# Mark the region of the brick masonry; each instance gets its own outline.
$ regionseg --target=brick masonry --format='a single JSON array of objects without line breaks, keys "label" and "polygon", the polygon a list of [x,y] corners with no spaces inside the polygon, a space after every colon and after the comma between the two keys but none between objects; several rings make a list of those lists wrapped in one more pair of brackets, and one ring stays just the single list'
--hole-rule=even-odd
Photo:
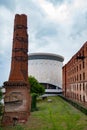
[{"label": "brick masonry", "polygon": [[82,104],[83,105],[87,108],[87,41],[76,54],[70,59],[68,63],[64,65],[62,69],[63,81],[62,88],[63,86],[63,92],[64,96],[70,99]]},{"label": "brick masonry", "polygon": [[3,116],[2,123],[4,126],[9,125],[15,125],[17,123],[25,123],[28,119],[29,114],[30,115],[31,100],[30,93],[30,87],[28,81],[28,47],[28,42],[27,25],[27,16],[24,14],[21,15],[17,14],[15,15],[14,26],[13,43],[12,52],[11,69],[9,77],[9,80],[6,82],[4,82],[4,86],[6,90],[5,99],[4,97],[5,105],[4,114]]}]

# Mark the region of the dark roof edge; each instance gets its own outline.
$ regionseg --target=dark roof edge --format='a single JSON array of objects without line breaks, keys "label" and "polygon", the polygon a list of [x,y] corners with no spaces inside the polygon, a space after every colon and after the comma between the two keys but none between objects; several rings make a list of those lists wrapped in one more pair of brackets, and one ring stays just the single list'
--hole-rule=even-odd
[{"label": "dark roof edge", "polygon": [[64,61],[64,57],[60,55],[51,53],[29,53],[28,58],[30,60],[44,59],[49,60],[47,59],[51,60],[55,60],[63,62]]}]

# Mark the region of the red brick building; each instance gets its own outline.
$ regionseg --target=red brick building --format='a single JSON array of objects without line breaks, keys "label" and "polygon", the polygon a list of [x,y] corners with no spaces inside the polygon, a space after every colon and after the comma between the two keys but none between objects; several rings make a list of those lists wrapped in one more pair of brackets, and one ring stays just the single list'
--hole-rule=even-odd
[{"label": "red brick building", "polygon": [[63,92],[64,96],[68,98],[77,102],[81,103],[87,107],[87,41],[76,54],[70,59],[68,63],[64,65],[62,70],[63,78],[63,85],[62,83],[63,88]]}]

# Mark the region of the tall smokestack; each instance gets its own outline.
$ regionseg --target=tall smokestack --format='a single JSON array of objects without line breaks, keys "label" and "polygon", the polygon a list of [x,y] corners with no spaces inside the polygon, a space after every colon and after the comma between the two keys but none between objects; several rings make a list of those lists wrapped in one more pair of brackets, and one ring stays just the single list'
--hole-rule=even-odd
[{"label": "tall smokestack", "polygon": [[9,125],[15,125],[17,123],[25,123],[28,119],[28,117],[30,113],[31,102],[30,93],[30,89],[28,81],[28,47],[28,42],[27,25],[27,16],[24,14],[21,15],[17,14],[15,15],[14,26],[13,43],[12,52],[11,69],[9,79],[7,82],[4,82],[4,86],[3,86],[6,90],[5,99],[4,97],[5,106],[4,113],[2,121],[2,123],[4,126]]},{"label": "tall smokestack", "polygon": [[27,55],[28,49],[28,41],[27,26],[27,16],[23,14],[21,15],[16,14],[14,22],[14,29],[13,40],[12,55],[11,70],[9,78],[9,81],[16,81],[14,80],[19,81],[28,81],[28,53]]}]

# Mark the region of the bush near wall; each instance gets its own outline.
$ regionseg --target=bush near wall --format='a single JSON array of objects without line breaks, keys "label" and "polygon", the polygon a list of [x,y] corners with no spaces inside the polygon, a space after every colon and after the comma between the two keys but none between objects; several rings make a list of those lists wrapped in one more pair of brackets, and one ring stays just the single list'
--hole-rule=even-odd
[{"label": "bush near wall", "polygon": [[32,99],[31,106],[31,112],[38,110],[37,109],[36,103],[37,99],[37,94],[33,93],[34,94],[31,94]]},{"label": "bush near wall", "polygon": [[43,86],[37,81],[38,80],[34,78],[36,77],[31,76],[30,75],[28,79],[29,81],[30,87],[30,91],[32,99],[31,104],[31,111],[33,111],[37,110],[36,101],[37,103],[37,97],[44,94],[45,90],[44,86]]},{"label": "bush near wall", "polygon": [[69,103],[82,112],[87,115],[87,109],[76,102],[73,101],[67,98],[62,95],[59,95],[60,97]]}]

